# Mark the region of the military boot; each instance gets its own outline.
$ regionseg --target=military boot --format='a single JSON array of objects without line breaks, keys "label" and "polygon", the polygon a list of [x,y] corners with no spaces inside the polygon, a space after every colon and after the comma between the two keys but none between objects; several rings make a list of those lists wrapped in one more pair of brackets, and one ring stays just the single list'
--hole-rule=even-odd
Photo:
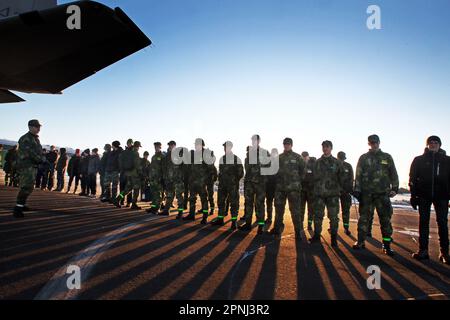
[{"label": "military boot", "polygon": [[420,261],[423,260],[428,260],[429,258],[428,250],[420,250],[417,252],[412,254],[412,258],[413,258]]},{"label": "military boot", "polygon": [[224,224],[224,218],[222,217],[217,217],[217,218],[213,220],[211,224],[214,226],[223,226]]},{"label": "military boot", "polygon": [[445,264],[449,265],[450,263],[450,259],[448,251],[448,248],[447,250],[441,249],[440,252],[439,261]]},{"label": "military boot", "polygon": [[394,251],[391,248],[391,241],[383,241],[383,245],[382,250],[383,253],[389,256],[393,256],[394,255]]},{"label": "military boot", "polygon": [[168,209],[165,209],[161,211],[158,215],[163,216],[169,216],[169,214],[170,214]]},{"label": "military boot", "polygon": [[23,209],[23,207],[15,206],[13,212],[13,216],[16,218],[24,218]]},{"label": "military boot", "polygon": [[202,221],[201,219],[201,224],[207,224],[208,213],[204,213],[203,216]]},{"label": "military boot", "polygon": [[190,212],[188,216],[182,218],[182,220],[187,221],[195,221],[195,214],[196,216],[195,212]]},{"label": "military boot", "polygon": [[140,208],[136,203],[132,203],[131,208],[129,209],[134,210],[141,210],[141,206]]},{"label": "military boot", "polygon": [[252,226],[251,223],[247,223],[247,222],[243,224],[244,225],[239,226],[239,230],[244,231],[246,231],[247,232],[252,230]]},{"label": "military boot", "polygon": [[264,226],[262,225],[258,225],[257,234],[260,235],[264,233]]},{"label": "military boot", "polygon": [[356,241],[352,248],[355,250],[358,250],[365,249],[365,243],[361,241],[357,241],[357,243]]}]

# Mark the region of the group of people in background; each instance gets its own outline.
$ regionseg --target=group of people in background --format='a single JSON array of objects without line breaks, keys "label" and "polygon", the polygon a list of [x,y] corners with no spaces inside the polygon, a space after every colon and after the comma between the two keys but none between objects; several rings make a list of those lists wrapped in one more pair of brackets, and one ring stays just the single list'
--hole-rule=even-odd
[{"label": "group of people in background", "polygon": [[[227,140],[223,145],[223,155],[219,160],[217,171],[215,153],[206,147],[203,139],[196,139],[194,151],[178,147],[175,141],[170,141],[166,152],[162,152],[162,143],[154,142],[154,153],[150,160],[148,151],[140,159],[139,150],[142,146],[140,142],[129,139],[125,147],[118,141],[105,145],[103,155],[99,156],[98,149],[78,151],[69,160],[66,151],[62,147],[57,154],[55,147],[44,153],[37,137],[41,126],[38,120],[30,120],[29,132],[20,139],[16,159],[16,166],[20,188],[14,213],[14,217],[21,218],[26,210],[26,200],[34,187],[51,190],[54,170],[57,174],[57,191],[63,191],[66,168],[69,176],[67,191],[75,193],[81,180],[81,196],[97,197],[97,177],[101,185],[100,201],[120,207],[126,204],[134,210],[140,210],[138,199],[151,202],[146,212],[153,214],[168,215],[173,207],[177,212],[177,219],[193,221],[198,213],[202,215],[201,223],[206,225],[209,216],[215,214],[214,186],[218,183],[217,197],[218,215],[211,221],[212,225],[221,226],[225,224],[225,217],[231,214],[231,228],[249,232],[253,227],[253,218],[255,213],[258,235],[266,232],[279,237],[283,232],[285,207],[288,202],[297,240],[302,240],[305,212],[307,207],[307,227],[314,235],[308,240],[312,243],[320,243],[325,210],[330,221],[331,246],[338,246],[339,211],[342,211],[342,220],[345,233],[350,236],[350,211],[353,197],[359,201],[358,235],[353,250],[365,250],[365,239],[370,237],[374,211],[378,212],[383,244],[382,251],[389,256],[395,254],[391,248],[393,230],[391,222],[393,210],[390,198],[398,193],[399,181],[393,158],[380,149],[380,139],[376,134],[368,137],[369,151],[360,157],[355,172],[346,159],[345,152],[339,152],[336,159],[333,155],[333,143],[327,140],[322,143],[322,156],[316,160],[306,152],[299,154],[293,151],[293,141],[290,137],[283,140],[283,152],[278,154],[274,148],[271,153],[260,146],[261,139],[259,135],[253,135],[243,163],[233,152],[233,143]],[[430,210],[431,204],[435,207],[440,239],[440,261],[449,264],[448,221],[448,203],[450,199],[450,159],[441,148],[441,140],[436,135],[427,138],[427,147],[424,154],[413,160],[410,173],[411,205],[420,212],[420,249],[412,256],[419,260],[428,259],[428,245]],[[240,183],[243,179],[244,214],[239,225]],[[200,210],[196,211],[197,196],[200,196]],[[275,172],[267,173],[275,163]],[[276,214],[273,220],[273,206]]]}]

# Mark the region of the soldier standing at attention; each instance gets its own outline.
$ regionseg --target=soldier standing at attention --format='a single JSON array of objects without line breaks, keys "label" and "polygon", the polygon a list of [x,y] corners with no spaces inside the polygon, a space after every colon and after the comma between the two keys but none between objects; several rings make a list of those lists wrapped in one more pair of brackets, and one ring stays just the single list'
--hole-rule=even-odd
[{"label": "soldier standing at attention", "polygon": [[[104,190],[105,190],[103,197],[101,201],[104,202],[113,202],[117,196],[118,188],[120,180],[120,166],[119,159],[120,155],[123,151],[120,145],[121,145],[119,141],[113,141],[112,144],[112,150],[108,157],[105,170]],[[122,189],[123,191],[125,187]]]},{"label": "soldier standing at attention", "polygon": [[331,245],[335,247],[337,244],[337,236],[339,220],[338,216],[339,210],[339,198],[342,190],[343,174],[343,168],[341,162],[332,156],[332,152],[333,146],[332,142],[327,140],[322,143],[323,156],[316,161],[314,169],[314,189],[316,205],[316,209],[314,221],[314,235],[310,240],[311,243],[320,242],[325,209],[327,209],[327,215],[330,221]]},{"label": "soldier standing at attention", "polygon": [[[239,227],[240,230],[245,231],[251,231],[252,227],[253,212],[255,209],[257,218],[258,228],[257,234],[261,234],[264,232],[265,222],[265,206],[264,204],[266,192],[266,176],[261,174],[261,167],[270,167],[270,155],[268,151],[260,147],[260,142],[261,140],[259,135],[254,135],[252,138],[252,146],[248,148],[247,155],[245,161],[244,195],[245,199],[245,223]],[[263,163],[261,157],[268,159],[268,164]]]},{"label": "soldier standing at attention", "polygon": [[106,169],[108,158],[112,152],[112,148],[111,144],[105,144],[104,149],[100,162],[100,168],[99,172],[100,176],[101,196],[101,202],[104,198],[103,197],[105,193],[105,185]]},{"label": "soldier standing at attention", "polygon": [[[268,177],[267,175],[266,188],[266,196],[265,194],[266,202],[266,209],[267,215],[265,223],[267,228],[268,228],[272,225],[273,217],[273,212],[275,195],[276,181],[276,175],[269,175]],[[276,158],[278,157],[278,153],[277,149],[272,149],[271,156],[271,161]]]},{"label": "soldier standing at attention", "polygon": [[161,150],[162,143],[158,142],[154,142],[155,154],[151,157],[150,169],[150,173],[149,177],[151,193],[152,197],[152,202],[150,208],[146,212],[154,214],[157,214],[160,208],[161,204],[163,187],[162,183],[163,179],[163,164],[164,156]]},{"label": "soldier standing at attention", "polygon": [[183,170],[185,165],[182,163],[174,163],[174,159],[172,159],[173,152],[182,159],[184,152],[188,152],[188,150],[180,150],[176,148],[176,142],[171,140],[168,144],[168,151],[164,159],[164,164],[163,168],[164,176],[164,181],[166,181],[167,196],[165,206],[162,215],[169,215],[170,209],[172,206],[175,195],[177,199],[178,211],[177,219],[182,218],[184,210],[185,210],[184,203],[185,202],[184,197],[186,196],[184,193],[185,189],[184,184],[184,172]]},{"label": "soldier standing at attention", "polygon": [[286,201],[288,201],[295,232],[295,237],[297,241],[301,240],[301,232],[303,229],[300,218],[300,212],[301,182],[305,165],[304,161],[300,154],[298,154],[292,151],[293,141],[291,138],[285,138],[283,142],[284,148],[284,152],[278,157],[279,169],[276,175],[275,202],[275,209],[276,213],[274,226],[270,233],[276,236],[280,236],[284,229],[284,224],[283,222],[286,204]]},{"label": "soldier standing at attention", "polygon": [[346,158],[345,152],[340,151],[337,156],[339,161],[341,161],[344,170],[343,175],[344,175],[343,180],[342,191],[340,197],[342,216],[344,229],[346,235],[351,235],[351,232],[349,231],[350,215],[350,210],[352,203],[352,199],[351,194],[353,190],[354,176],[352,165],[347,162],[345,162]]},{"label": "soldier standing at attention", "polygon": [[308,151],[302,152],[302,157],[305,163],[305,168],[302,180],[301,202],[300,209],[300,218],[302,226],[304,220],[306,205],[308,210],[307,223],[307,228],[310,232],[313,230],[312,225],[314,221],[314,214],[315,210],[314,203],[314,193],[313,172],[315,164],[316,158],[314,157],[310,157]]},{"label": "soldier standing at attention", "polygon": [[360,204],[359,211],[360,216],[358,223],[358,241],[354,244],[353,248],[357,250],[365,248],[365,242],[370,214],[371,208],[376,208],[379,217],[383,240],[383,253],[392,256],[394,253],[391,247],[393,228],[392,230],[391,219],[393,211],[390,199],[397,194],[399,186],[399,181],[395,165],[393,159],[390,154],[381,151],[380,146],[380,138],[376,135],[372,135],[367,138],[371,150],[360,157],[357,165],[354,192],[354,196],[358,199]]},{"label": "soldier standing at attention", "polygon": [[31,120],[28,122],[29,132],[22,136],[19,140],[17,163],[17,167],[19,178],[19,185],[20,189],[17,198],[16,205],[13,212],[13,216],[16,218],[24,218],[23,212],[29,210],[26,206],[27,199],[33,191],[34,187],[37,170],[38,165],[46,161],[43,155],[41,146],[38,135],[40,131],[41,125],[38,120]]},{"label": "soldier standing at attention", "polygon": [[208,177],[210,171],[209,164],[205,162],[205,150],[204,148],[205,144],[203,139],[198,138],[195,142],[195,150],[191,150],[191,163],[189,164],[190,170],[189,176],[190,178],[189,183],[190,193],[189,204],[190,206],[189,215],[183,218],[183,220],[190,220],[194,221],[196,212],[195,210],[196,206],[197,195],[199,195],[201,202],[201,209],[203,216],[201,224],[206,224],[208,215],[208,203],[206,187]]},{"label": "soldier standing at attention", "polygon": [[233,146],[232,142],[228,141],[223,144],[224,147],[225,155],[220,158],[219,163],[219,172],[218,201],[219,213],[217,218],[211,223],[214,225],[224,226],[224,219],[228,214],[228,209],[225,202],[229,201],[231,208],[231,230],[235,230],[237,227],[237,222],[238,216],[240,195],[239,192],[239,183],[244,174],[244,169],[241,161],[232,151]]},{"label": "soldier standing at attention", "polygon": [[145,151],[141,160],[142,173],[141,182],[141,201],[150,201],[149,196],[148,190],[150,190],[149,184],[150,168],[150,162],[148,159],[149,155],[149,151]]},{"label": "soldier standing at attention", "polygon": [[209,210],[210,208],[209,214],[210,216],[214,214],[215,205],[214,196],[214,185],[218,178],[218,174],[217,169],[214,164],[209,166],[209,174],[206,189],[207,187],[207,194],[209,205]]},{"label": "soldier standing at attention", "polygon": [[119,157],[119,161],[121,170],[124,173],[127,183],[125,190],[121,191],[114,201],[114,205],[120,208],[121,206],[120,202],[129,194],[133,192],[131,208],[133,210],[139,210],[141,209],[137,204],[141,182],[140,178],[141,176],[141,163],[138,151],[141,146],[140,141],[135,141],[132,149],[128,149],[122,152]]}]

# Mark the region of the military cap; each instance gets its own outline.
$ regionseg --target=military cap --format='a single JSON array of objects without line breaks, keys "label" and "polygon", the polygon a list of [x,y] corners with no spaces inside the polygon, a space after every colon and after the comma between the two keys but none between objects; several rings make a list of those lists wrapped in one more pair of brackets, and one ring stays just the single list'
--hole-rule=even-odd
[{"label": "military cap", "polygon": [[31,120],[28,122],[28,126],[33,127],[41,127],[42,125],[38,120],[34,119],[35,120]]},{"label": "military cap", "polygon": [[162,146],[161,142],[156,142],[155,141],[154,146],[158,146],[161,147]]},{"label": "military cap", "polygon": [[346,160],[346,153],[342,151],[340,151],[339,153],[338,151],[337,158],[341,160]]},{"label": "military cap", "polygon": [[226,147],[226,146],[233,147],[233,143],[230,141],[225,141],[227,142],[223,143],[223,146]]},{"label": "military cap", "polygon": [[112,141],[112,146],[118,148],[120,147],[121,143],[118,141],[114,141],[113,143]]},{"label": "military cap", "polygon": [[283,140],[283,144],[288,144],[293,145],[293,140],[290,138],[286,138]]},{"label": "military cap", "polygon": [[201,144],[204,148],[205,144],[205,143],[203,139],[199,138],[198,137],[195,141],[195,145],[199,145]]},{"label": "military cap", "polygon": [[304,157],[308,157],[309,155],[310,154],[306,151],[302,152],[301,156]]},{"label": "military cap", "polygon": [[168,142],[168,146],[175,145],[176,145],[176,142],[172,140]]},{"label": "military cap", "polygon": [[135,141],[133,145],[135,147],[142,147],[141,143],[139,141]]},{"label": "military cap", "polygon": [[433,135],[433,136],[428,137],[427,141],[427,145],[431,144],[429,143],[433,141],[434,141],[438,143],[440,147],[442,144],[441,139],[437,136]]},{"label": "military cap", "polygon": [[379,143],[380,143],[380,140],[379,136],[374,134],[375,135],[370,135],[368,138],[368,142]]},{"label": "military cap", "polygon": [[326,140],[322,142],[322,146],[328,146],[332,148],[333,148],[333,145],[331,141],[327,140]]}]

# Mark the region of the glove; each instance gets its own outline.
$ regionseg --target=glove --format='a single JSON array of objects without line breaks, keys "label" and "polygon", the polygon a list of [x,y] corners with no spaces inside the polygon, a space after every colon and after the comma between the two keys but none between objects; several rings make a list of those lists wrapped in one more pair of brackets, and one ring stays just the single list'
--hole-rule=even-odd
[{"label": "glove", "polygon": [[353,197],[355,197],[358,201],[359,203],[361,200],[361,192],[357,191],[355,191],[352,193]]},{"label": "glove", "polygon": [[417,206],[419,205],[419,198],[414,196],[413,195],[410,199],[410,203],[413,209],[416,210],[417,210]]}]

